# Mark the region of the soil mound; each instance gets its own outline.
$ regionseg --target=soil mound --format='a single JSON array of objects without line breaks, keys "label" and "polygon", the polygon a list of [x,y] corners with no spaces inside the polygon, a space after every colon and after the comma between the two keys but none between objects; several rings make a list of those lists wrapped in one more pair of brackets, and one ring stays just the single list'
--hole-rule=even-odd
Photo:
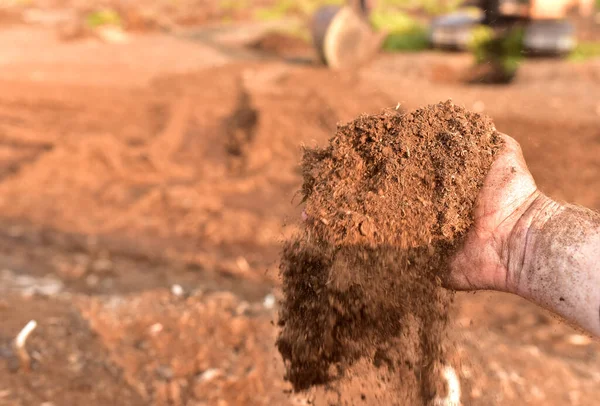
[{"label": "soil mound", "polygon": [[309,43],[305,40],[301,38],[295,37],[289,34],[278,32],[269,32],[256,40],[249,44],[249,48],[254,50],[263,52],[269,54],[283,56],[294,56],[300,54],[309,54],[313,52]]},{"label": "soil mound", "polygon": [[378,376],[394,404],[421,404],[445,393],[444,385],[439,380],[439,371],[444,362],[444,337],[452,294],[441,286],[447,274],[447,261],[472,223],[471,213],[476,197],[501,141],[491,120],[484,116],[470,112],[447,101],[405,114],[390,110],[376,116],[363,116],[339,129],[326,148],[305,149],[302,165],[304,178],[302,191],[308,220],[299,236],[285,245],[281,263],[284,297],[280,313],[281,330],[277,344],[286,364],[287,376],[296,390],[305,390],[313,386],[341,382],[364,373],[365,359]]}]

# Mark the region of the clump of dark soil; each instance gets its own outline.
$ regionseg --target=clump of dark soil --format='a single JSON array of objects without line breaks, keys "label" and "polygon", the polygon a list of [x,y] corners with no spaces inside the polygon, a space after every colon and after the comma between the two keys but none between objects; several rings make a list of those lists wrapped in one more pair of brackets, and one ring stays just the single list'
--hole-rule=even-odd
[{"label": "clump of dark soil", "polygon": [[277,344],[286,364],[287,376],[295,390],[304,390],[316,385],[332,384],[365,372],[354,367],[367,360],[382,378],[387,392],[393,391],[394,403],[418,405],[444,394],[445,386],[439,380],[439,370],[445,359],[445,331],[452,294],[441,286],[448,273],[447,263],[472,223],[472,210],[479,190],[501,141],[491,120],[484,116],[469,112],[448,101],[404,114],[391,110],[375,116],[363,116],[340,128],[325,148],[306,149],[302,163],[304,182],[302,190],[307,218],[299,236],[285,245],[281,264],[284,298],[280,314],[281,331]]}]

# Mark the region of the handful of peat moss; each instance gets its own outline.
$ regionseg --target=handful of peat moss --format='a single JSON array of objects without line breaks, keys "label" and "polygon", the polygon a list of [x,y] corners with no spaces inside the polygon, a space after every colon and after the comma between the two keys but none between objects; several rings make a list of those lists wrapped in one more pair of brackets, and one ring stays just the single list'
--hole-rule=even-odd
[{"label": "handful of peat moss", "polygon": [[284,246],[281,262],[284,297],[280,311],[278,348],[286,364],[286,377],[297,391],[320,385],[341,385],[366,373],[356,365],[367,363],[397,404],[423,405],[444,391],[438,372],[445,358],[445,332],[452,293],[440,286],[448,274],[447,263],[473,222],[472,211],[479,189],[502,142],[490,118],[466,110],[449,101],[404,114],[392,110],[373,116],[362,116],[338,129],[325,148],[305,149],[302,165],[304,182],[302,189],[308,221],[304,221],[302,232]]}]

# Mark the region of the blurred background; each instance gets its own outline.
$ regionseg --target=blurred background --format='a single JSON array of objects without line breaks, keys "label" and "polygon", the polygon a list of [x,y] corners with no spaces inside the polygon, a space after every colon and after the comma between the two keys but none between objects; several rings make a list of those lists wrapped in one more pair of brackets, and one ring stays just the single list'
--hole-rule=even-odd
[{"label": "blurred background", "polygon": [[[286,0],[0,0],[0,405],[271,405],[338,404],[328,393],[291,394],[274,343],[277,331],[278,258],[281,242],[295,231],[301,214],[299,161],[302,145],[323,145],[340,124],[364,113],[379,113],[385,108],[408,110],[447,99],[493,117],[498,129],[518,139],[540,188],[553,197],[600,210],[600,5],[599,1],[522,1],[396,0],[362,1]],[[519,298],[497,293],[457,294],[450,334],[455,341],[450,362],[459,371],[464,405],[594,405],[600,397],[600,345]],[[369,405],[377,400],[358,382],[352,390]],[[37,323],[28,338],[19,333],[31,319]]]}]

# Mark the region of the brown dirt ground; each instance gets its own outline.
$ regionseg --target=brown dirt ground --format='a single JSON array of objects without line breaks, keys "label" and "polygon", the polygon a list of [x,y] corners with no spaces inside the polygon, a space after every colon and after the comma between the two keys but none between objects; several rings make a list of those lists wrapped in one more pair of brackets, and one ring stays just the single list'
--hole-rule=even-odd
[{"label": "brown dirt ground", "polygon": [[[23,41],[38,37],[42,46],[22,55],[15,51],[9,32],[0,31],[0,44],[5,52],[0,97],[0,367],[0,405],[79,404],[129,404],[214,405],[307,404],[325,405],[336,400],[318,390],[302,396],[287,395],[282,362],[274,347],[276,307],[272,307],[272,291],[277,296],[277,258],[281,241],[296,230],[292,225],[301,213],[298,205],[300,145],[323,145],[339,123],[401,103],[407,109],[447,99],[491,114],[499,130],[518,138],[540,187],[553,196],[600,209],[600,108],[596,96],[600,90],[597,61],[577,65],[545,61],[528,62],[514,85],[502,88],[463,85],[433,78],[429,66],[443,65],[451,70],[462,63],[461,57],[432,54],[382,56],[358,73],[332,73],[320,68],[278,61],[239,61],[214,49],[199,56],[187,45],[167,47],[157,55],[149,51],[164,37],[133,38],[126,52],[114,52],[116,45],[46,43],[32,29],[20,27]],[[458,344],[451,358],[461,376],[464,403],[475,405],[591,405],[599,399],[600,368],[597,343],[517,297],[491,293],[459,294],[452,314],[456,322],[450,333]],[[40,323],[27,343],[34,360],[30,373],[18,369],[10,341],[30,318]],[[356,382],[353,390],[359,397],[370,382]],[[377,404],[367,393],[364,404]],[[207,67],[215,59],[220,67]],[[125,54],[142,56],[125,60]]]}]

